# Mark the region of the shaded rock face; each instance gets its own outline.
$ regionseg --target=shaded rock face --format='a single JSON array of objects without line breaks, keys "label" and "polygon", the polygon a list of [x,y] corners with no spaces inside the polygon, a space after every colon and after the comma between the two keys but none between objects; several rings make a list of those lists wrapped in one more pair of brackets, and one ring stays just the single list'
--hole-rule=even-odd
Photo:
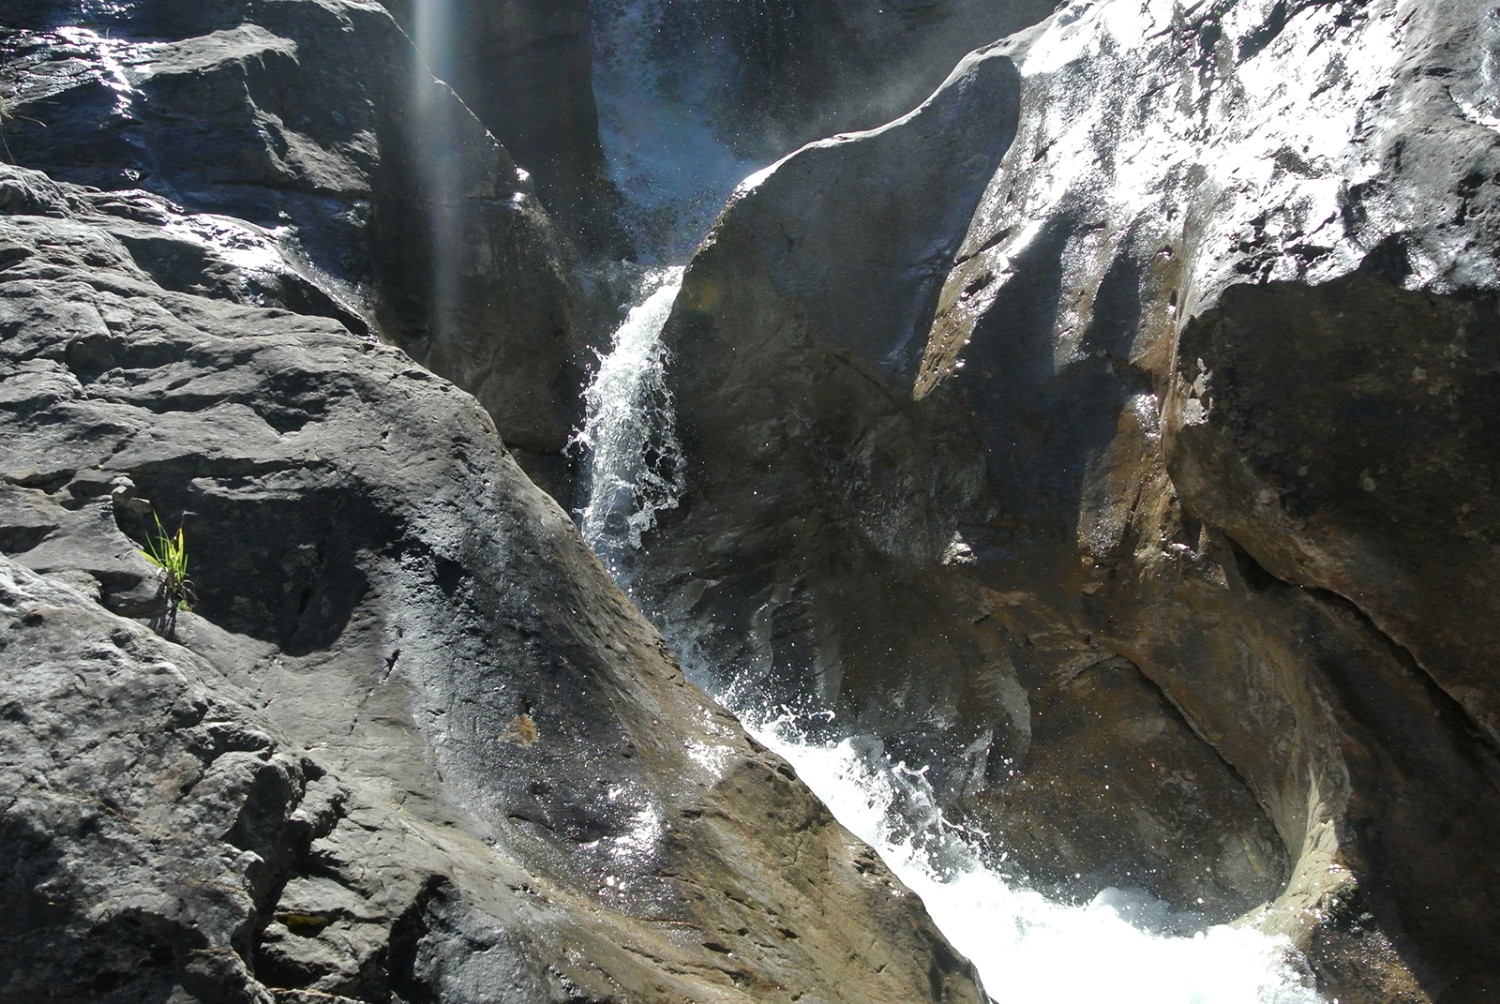
[{"label": "shaded rock face", "polygon": [[[727,627],[706,642],[726,670],[766,680],[775,698],[835,710],[844,730],[874,733],[907,762],[929,759],[954,812],[974,816],[1039,884],[1085,895],[1104,885],[1138,886],[1219,919],[1270,905],[1258,922],[1296,936],[1331,993],[1381,1000],[1475,999],[1500,973],[1488,922],[1500,887],[1472,870],[1500,829],[1490,647],[1495,417],[1492,401],[1500,150],[1489,71],[1500,24],[1463,3],[1322,5],[1244,2],[1188,11],[1166,3],[1081,6],[974,58],[918,113],[883,129],[800,150],[736,197],[693,262],[667,332],[690,488],[650,545],[663,609]],[[897,147],[946,152],[927,161],[881,155]],[[975,100],[961,122],[929,112]]]},{"label": "shaded rock face", "polygon": [[[114,190],[146,188],[194,212],[226,215],[265,231],[255,241],[292,252],[320,275],[333,301],[318,312],[338,317],[356,333],[371,329],[477,396],[527,464],[561,449],[574,422],[587,322],[569,271],[569,251],[540,205],[526,176],[445,85],[433,81],[398,28],[377,5],[349,2],[242,2],[201,8],[143,0],[83,14],[71,3],[37,1],[11,13],[1,38],[7,103],[6,144],[11,159],[68,181]],[[153,274],[170,289],[198,289],[207,251],[161,244],[181,257],[147,263]]]},{"label": "shaded rock face", "polygon": [[[6,860],[0,1000],[28,1001],[52,994],[100,999],[462,1001],[981,1001],[972,969],[945,944],[915,899],[766,751],[684,679],[663,644],[588,553],[565,514],[523,476],[474,399],[389,347],[351,333],[340,320],[238,301],[241,283],[269,281],[215,260],[216,285],[176,292],[155,281],[148,262],[200,253],[191,217],[149,193],[88,191],[10,166],[1,169],[0,414],[0,638],[7,675],[0,754],[0,836]],[[155,576],[138,551],[155,514],[184,530],[198,601],[159,637],[121,615],[150,613]]]},{"label": "shaded rock face", "polygon": [[[845,688],[874,695],[895,686],[891,701],[872,700],[869,708],[923,706],[959,714],[955,679],[944,674],[858,675],[888,650],[919,660],[903,618],[888,618],[892,606],[926,611],[928,584],[896,573],[942,551],[952,534],[927,500],[944,496],[960,506],[982,504],[983,468],[968,430],[896,393],[885,393],[887,375],[914,365],[909,325],[934,303],[956,238],[1005,148],[1014,124],[1015,68],[999,51],[956,70],[952,86],[908,120],[862,138],[838,138],[806,148],[739,195],[724,220],[689,268],[666,338],[680,360],[671,376],[690,465],[682,521],[671,531],[672,551],[652,564],[665,575],[681,569],[710,583],[691,611],[693,624],[713,624],[722,645],[751,647],[722,662],[728,668],[756,662],[758,677],[790,703],[829,699]],[[940,461],[897,486],[873,483],[911,454],[928,449]],[[847,283],[838,269],[839,248],[858,247],[882,265]],[[958,636],[952,659],[983,658],[988,647]],[[757,319],[755,350],[737,341],[737,324]],[[859,165],[836,183],[827,171],[855,151]],[[909,141],[919,135],[943,137],[927,148]],[[944,732],[952,722],[941,718],[925,730]],[[895,217],[910,225],[887,232],[886,221]],[[761,608],[775,595],[777,614]]]},{"label": "shaded rock face", "polygon": [[539,198],[572,241],[592,253],[624,254],[624,240],[612,218],[616,197],[606,180],[592,82],[588,0],[564,0],[543,4],[523,0],[418,5],[410,0],[390,0],[384,3],[416,43],[434,74],[451,85],[476,116],[535,179]]},{"label": "shaded rock face", "polygon": [[856,0],[703,0],[698,3],[645,5],[657,23],[651,56],[670,66],[670,73],[689,83],[705,76],[723,81],[710,103],[729,141],[741,155],[750,159],[772,157],[837,132],[872,128],[893,119],[920,103],[967,52],[1042,20],[1056,8],[1054,0],[937,0],[893,3]]}]

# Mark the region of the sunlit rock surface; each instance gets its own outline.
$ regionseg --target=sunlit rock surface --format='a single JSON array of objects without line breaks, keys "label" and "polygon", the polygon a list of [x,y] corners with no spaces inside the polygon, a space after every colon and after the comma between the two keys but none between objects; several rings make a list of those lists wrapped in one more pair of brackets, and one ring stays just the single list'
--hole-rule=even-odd
[{"label": "sunlit rock surface", "polygon": [[[1083,2],[954,66],[963,52],[1044,17],[1050,3],[594,2],[593,13],[649,14],[654,58],[704,145],[661,149],[666,164],[717,149],[724,171],[836,129],[877,126],[947,77],[924,107],[879,129],[825,139],[746,181],[688,270],[666,336],[685,468],[677,508],[663,508],[638,585],[717,673],[814,738],[859,734],[858,748],[922,768],[954,825],[981,831],[1033,885],[1065,897],[1140,888],[1211,921],[1237,917],[1298,941],[1328,996],[1347,1001],[1478,1001],[1496,989],[1497,702],[1487,665],[1495,628],[1498,126],[1496,15],[1464,2]],[[338,0],[244,0],[212,5],[17,0],[0,27],[3,157],[39,171],[0,168],[0,606],[9,686],[0,703],[0,838],[7,852],[0,999],[399,1000],[980,1000],[971,973],[882,866],[693,687],[516,460],[561,495],[590,329],[568,247],[597,220],[577,3],[477,5],[470,33],[433,33],[419,6]],[[166,641],[140,626],[158,608],[139,544],[153,510],[186,526],[199,600]],[[667,251],[677,215],[643,214]]]},{"label": "sunlit rock surface", "polygon": [[[667,332],[689,488],[649,542],[664,610],[701,625],[710,650],[793,707],[835,709],[830,731],[879,735],[894,758],[932,765],[939,788],[1040,884],[1084,896],[1105,885],[1139,886],[1210,917],[1252,916],[1307,946],[1328,993],[1353,1000],[1479,999],[1500,973],[1493,935],[1500,885],[1482,863],[1500,831],[1492,650],[1495,547],[1497,275],[1496,17],[1468,3],[1146,5],[1120,1],[1070,5],[1036,31],[981,54],[919,113],[883,129],[805,148],[738,193],[693,262]],[[967,100],[981,108],[958,126],[931,110]],[[972,169],[990,175],[973,201],[951,178]],[[933,160],[881,154],[896,149],[953,152]],[[976,95],[983,69],[1004,82]]]},{"label": "sunlit rock surface", "polygon": [[[446,88],[427,77],[389,16],[373,4],[306,2],[214,5],[117,4],[82,17],[70,4],[32,3],[10,10],[2,33],[6,156],[51,172],[0,167],[0,436],[0,588],[8,680],[0,754],[6,866],[2,998],[277,1000],[980,1000],[972,972],[933,929],[915,899],[770,756],[690,686],[551,501],[528,481],[496,434],[535,455],[560,448],[569,428],[577,331],[566,253],[518,168]],[[125,618],[155,613],[152,569],[137,552],[154,512],[185,527],[198,602],[161,638]],[[467,385],[472,398],[376,336]]]}]

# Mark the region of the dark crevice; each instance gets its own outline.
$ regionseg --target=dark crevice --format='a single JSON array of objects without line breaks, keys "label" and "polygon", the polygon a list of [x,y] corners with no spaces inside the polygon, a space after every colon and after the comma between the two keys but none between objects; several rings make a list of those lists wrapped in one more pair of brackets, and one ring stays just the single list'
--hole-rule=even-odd
[{"label": "dark crevice", "polygon": [[[1470,997],[1441,994],[1448,981],[1441,973],[1490,972],[1499,964],[1482,923],[1494,915],[1500,891],[1490,877],[1433,848],[1493,845],[1500,828],[1494,797],[1500,790],[1500,763],[1493,744],[1465,710],[1424,669],[1411,652],[1385,632],[1359,604],[1328,588],[1296,585],[1277,578],[1241,546],[1236,560],[1268,588],[1300,600],[1318,627],[1302,639],[1341,741],[1351,789],[1341,842],[1365,898],[1359,911],[1370,914],[1418,981],[1444,1000]],[[1429,911],[1432,899],[1462,884],[1466,891],[1451,917],[1435,919]],[[1394,884],[1386,877],[1399,872],[1404,879]]]},{"label": "dark crevice", "polygon": [[983,242],[974,252],[954,258],[954,267],[960,266],[1003,243],[1013,232],[1014,227],[1002,227]]},{"label": "dark crevice", "polygon": [[1244,583],[1254,591],[1263,592],[1279,587],[1296,588],[1294,584],[1286,582],[1271,573],[1251,556],[1248,551],[1225,532],[1224,537],[1228,543],[1235,562],[1236,569]]},{"label": "dark crevice", "polygon": [[1238,55],[1241,62],[1252,58],[1267,47],[1284,29],[1289,20],[1286,0],[1279,0],[1272,9],[1264,24],[1239,42]]},{"label": "dark crevice", "polygon": [[440,998],[420,970],[419,955],[422,943],[431,929],[430,909],[451,893],[448,880],[441,876],[434,875],[428,877],[420,891],[392,927],[387,958],[390,987],[411,1004],[431,1004]]},{"label": "dark crevice", "polygon": [[1461,734],[1475,742],[1489,754],[1493,768],[1500,771],[1500,746],[1473,717],[1461,703],[1449,694],[1435,678],[1424,668],[1411,651],[1386,633],[1373,618],[1360,606],[1342,595],[1325,587],[1307,586],[1301,590],[1314,601],[1343,612],[1357,623],[1401,666],[1420,682],[1438,713],[1451,722]]},{"label": "dark crevice", "polygon": [[1473,717],[1422,665],[1412,652],[1385,631],[1370,613],[1350,599],[1327,587],[1292,583],[1272,573],[1226,531],[1220,530],[1232,549],[1237,569],[1246,585],[1257,591],[1281,587],[1297,590],[1317,602],[1343,612],[1353,618],[1377,644],[1391,656],[1393,660],[1420,680],[1429,697],[1441,712],[1462,722],[1462,733],[1476,741],[1493,756],[1500,757],[1500,746]]}]

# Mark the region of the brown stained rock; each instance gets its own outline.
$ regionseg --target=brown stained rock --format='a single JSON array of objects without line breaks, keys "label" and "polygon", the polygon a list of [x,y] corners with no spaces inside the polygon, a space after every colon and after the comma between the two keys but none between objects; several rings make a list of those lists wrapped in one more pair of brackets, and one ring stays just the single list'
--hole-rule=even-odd
[{"label": "brown stained rock", "polygon": [[1495,458],[1500,452],[1500,423],[1491,418],[1500,375],[1500,319],[1494,295],[1436,298],[1357,275],[1316,287],[1277,284],[1229,289],[1216,307],[1194,318],[1181,335],[1176,388],[1168,420],[1173,477],[1187,505],[1220,527],[1272,574],[1288,582],[1331,590],[1363,610],[1461,705],[1493,742],[1500,742],[1500,704],[1484,667],[1500,628],[1490,616],[1495,589],[1485,560],[1500,532]]},{"label": "brown stained rock", "polygon": [[[1232,5],[1181,11],[1116,3],[1067,10],[1008,52],[1018,70],[1013,138],[953,245],[943,209],[926,211],[927,231],[882,208],[893,193],[947,191],[930,161],[903,173],[878,155],[884,145],[933,150],[955,142],[953,128],[927,134],[921,115],[791,157],[733,203],[694,262],[668,330],[690,488],[648,547],[669,556],[658,586],[696,620],[738,625],[717,638],[725,676],[742,672],[777,699],[838,710],[834,732],[872,732],[909,764],[927,759],[953,814],[971,814],[1040,879],[1083,897],[1106,885],[1135,885],[1223,920],[1238,913],[1307,947],[1323,988],[1340,999],[1477,1000],[1496,987],[1493,874],[1484,864],[1497,831],[1490,511],[1496,452],[1493,390],[1499,149],[1481,67],[1497,25],[1465,5]],[[889,249],[917,231],[952,262],[935,297]],[[1008,136],[1011,101],[989,98]]]},{"label": "brown stained rock", "polygon": [[[393,349],[353,335],[339,320],[235,301],[236,275],[200,293],[166,290],[137,262],[135,248],[172,256],[191,218],[162,203],[154,235],[98,210],[93,193],[2,167],[0,186],[56,215],[0,215],[0,244],[16,249],[0,278],[0,524],[6,729],[0,730],[0,843],[8,864],[0,957],[25,961],[0,973],[0,1000],[26,1001],[55,990],[124,1003],[160,994],[210,1002],[282,999],[609,1001],[980,1001],[973,970],[942,941],[916,900],[790,774],[684,678],[662,643],[588,552],[565,514],[523,475],[474,399]],[[199,601],[177,619],[175,645],[120,617],[153,581],[138,547],[152,511],[184,530]]]},{"label": "brown stained rock", "polygon": [[[1111,886],[1168,889],[1187,911],[1234,915],[1252,909],[1278,893],[1287,878],[1284,852],[1269,824],[1247,825],[1259,812],[1246,790],[1213,748],[1199,741],[1179,711],[1131,663],[1119,658],[1086,667],[1033,691],[1029,751],[1008,769],[1012,774],[970,800],[989,819],[1004,820],[1000,838],[1017,868],[1033,882],[1059,890]],[[1092,867],[1092,875],[1073,874],[1078,867]],[[1184,845],[1196,848],[1193,855],[1179,853]]]},{"label": "brown stained rock", "polygon": [[[1319,286],[1236,287],[1183,331],[1177,386],[1204,388],[1169,405],[1169,462],[1184,505],[1223,529],[1247,584],[1281,597],[1281,607],[1306,610],[1285,631],[1302,644],[1282,658],[1317,680],[1321,707],[1333,713],[1338,757],[1350,770],[1345,853],[1367,888],[1362,893],[1379,930],[1412,932],[1446,972],[1490,975],[1494,965],[1480,936],[1500,889],[1470,875],[1470,849],[1500,834],[1500,767],[1495,754],[1495,695],[1483,668],[1490,623],[1484,540],[1494,527],[1487,510],[1496,431],[1484,386],[1491,379],[1483,357],[1500,349],[1493,297],[1437,297],[1406,292],[1380,280],[1356,275]],[[1434,917],[1431,905],[1455,881],[1468,890]],[[1222,387],[1211,391],[1198,366],[1214,358]],[[1443,390],[1434,395],[1412,371],[1430,367]]]}]

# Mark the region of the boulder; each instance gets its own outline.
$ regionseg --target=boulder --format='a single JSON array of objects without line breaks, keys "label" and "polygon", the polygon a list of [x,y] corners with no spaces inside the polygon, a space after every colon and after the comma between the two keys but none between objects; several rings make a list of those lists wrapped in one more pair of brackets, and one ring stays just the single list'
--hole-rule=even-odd
[{"label": "boulder", "polygon": [[[0,640],[9,672],[0,749],[0,846],[8,863],[0,999],[278,1001],[983,1000],[972,970],[934,930],[919,903],[797,780],[684,678],[665,647],[584,546],[566,515],[524,476],[473,397],[335,317],[258,302],[306,280],[260,229],[242,221],[186,213],[147,193],[85,190],[31,171],[0,167],[0,232],[0,548]],[[140,552],[156,521],[184,537],[196,600],[191,610],[153,610],[156,574]],[[158,262],[198,261],[204,278],[178,290],[156,279]],[[206,250],[197,228],[213,224],[237,239]]]},{"label": "boulder", "polygon": [[[737,195],[694,260],[667,331],[689,487],[649,544],[663,609],[726,628],[712,640],[726,674],[762,680],[773,699],[836,712],[837,730],[872,733],[908,765],[928,764],[952,815],[976,819],[1039,886],[1086,897],[1104,885],[1137,886],[1211,919],[1240,917],[1296,937],[1330,995],[1387,1000],[1473,999],[1500,984],[1489,922],[1500,887],[1474,870],[1499,829],[1494,688],[1487,672],[1495,422],[1488,400],[1495,352],[1500,141],[1485,69],[1499,26],[1464,3],[1334,5],[1241,2],[1206,8],[1115,2],[1069,7],[1037,29],[976,55],[917,112],[883,128],[799,150]],[[975,66],[1011,65],[1004,85],[975,91]],[[930,111],[974,100],[961,125]]]},{"label": "boulder", "polygon": [[[10,18],[0,54],[8,69],[6,144],[12,160],[65,181],[116,191],[145,189],[195,213],[228,216],[261,229],[264,239],[302,260],[334,294],[351,330],[370,330],[475,395],[532,470],[561,451],[579,415],[576,398],[591,324],[572,275],[572,253],[543,209],[528,176],[443,83],[434,80],[394,21],[377,5],[339,0],[245,0],[199,8],[142,0],[81,16],[75,5],[34,0]],[[160,261],[153,270],[170,289],[201,284],[196,256]]]}]

